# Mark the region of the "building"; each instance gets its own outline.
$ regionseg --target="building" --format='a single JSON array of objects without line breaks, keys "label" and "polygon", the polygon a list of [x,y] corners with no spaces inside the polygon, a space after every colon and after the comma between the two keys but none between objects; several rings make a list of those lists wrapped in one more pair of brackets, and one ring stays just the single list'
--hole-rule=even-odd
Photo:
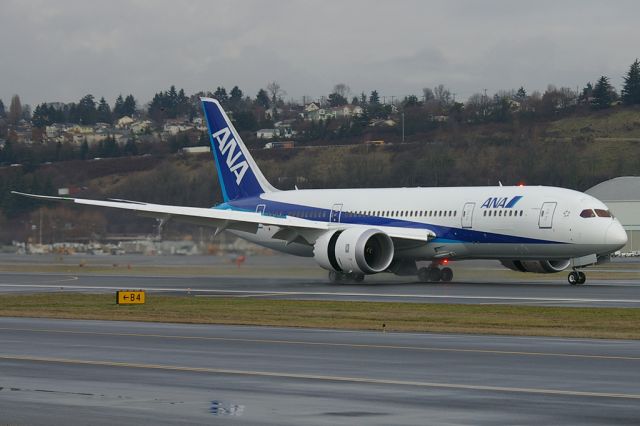
[{"label": "building", "polygon": [[587,190],[586,193],[600,200],[606,204],[614,215],[618,218],[627,232],[628,238],[628,244],[620,251],[626,253],[636,251],[640,251],[640,176],[626,176],[612,179],[601,183]]}]

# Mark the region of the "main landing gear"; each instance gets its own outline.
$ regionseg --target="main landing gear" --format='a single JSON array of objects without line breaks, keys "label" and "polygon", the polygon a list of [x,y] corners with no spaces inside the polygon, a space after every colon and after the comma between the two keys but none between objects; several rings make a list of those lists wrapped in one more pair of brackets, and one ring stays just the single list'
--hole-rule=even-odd
[{"label": "main landing gear", "polygon": [[568,274],[568,280],[569,284],[574,285],[581,285],[585,283],[586,281],[586,276],[583,272],[575,270],[574,270]]},{"label": "main landing gear", "polygon": [[328,277],[330,282],[334,283],[345,282],[350,282],[359,283],[363,281],[365,277],[364,274],[352,273],[341,273],[333,271],[330,271]]},{"label": "main landing gear", "polygon": [[437,264],[427,267],[423,267],[418,270],[418,278],[420,282],[439,282],[437,281],[450,282],[453,278],[453,272],[451,268],[447,267],[440,269]]}]

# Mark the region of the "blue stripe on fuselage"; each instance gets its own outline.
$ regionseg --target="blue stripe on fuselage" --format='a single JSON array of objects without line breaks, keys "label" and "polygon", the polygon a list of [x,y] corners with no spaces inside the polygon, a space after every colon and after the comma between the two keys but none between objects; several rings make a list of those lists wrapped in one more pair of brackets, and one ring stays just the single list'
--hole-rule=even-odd
[{"label": "blue stripe on fuselage", "polygon": [[[350,224],[420,229],[432,230],[438,237],[432,241],[441,242],[473,243],[522,244],[566,244],[561,242],[493,233],[412,221],[389,217],[353,215],[342,211],[340,223]],[[228,202],[215,207],[219,208],[255,212],[258,205],[265,205],[265,215],[278,217],[293,216],[315,221],[329,221],[331,209],[327,209],[267,200],[256,197],[252,197]],[[313,212],[317,216],[310,216]]]}]

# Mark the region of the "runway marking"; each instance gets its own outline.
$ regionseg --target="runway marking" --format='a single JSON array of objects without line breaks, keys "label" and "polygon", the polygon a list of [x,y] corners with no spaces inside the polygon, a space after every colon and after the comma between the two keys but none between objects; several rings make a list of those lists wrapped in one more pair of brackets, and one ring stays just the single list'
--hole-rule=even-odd
[{"label": "runway marking", "polygon": [[369,349],[387,349],[432,352],[475,353],[501,355],[556,357],[590,359],[640,361],[640,357],[607,355],[596,355],[563,353],[541,352],[513,351],[481,349],[446,348],[422,346],[392,345],[364,344],[325,342],[316,342],[276,339],[255,339],[197,336],[170,335],[143,333],[122,333],[64,330],[19,328],[0,327],[0,331],[10,331],[67,334],[101,336],[169,339],[184,340],[217,341],[276,344],[354,348]]},{"label": "runway marking", "polygon": [[201,367],[192,367],[172,365],[134,363],[110,361],[89,360],[62,358],[13,355],[0,355],[0,359],[11,361],[21,361],[79,365],[83,365],[156,370],[247,376],[308,380],[357,383],[380,385],[408,386],[426,388],[435,388],[516,393],[603,398],[640,399],[640,394],[634,394],[562,390],[556,389],[530,388],[495,386],[417,381],[340,376],[294,373],[244,370]]},{"label": "runway marking", "polygon": [[[137,286],[135,288],[147,291],[168,292],[232,294],[259,295],[263,296],[276,294],[282,296],[326,296],[349,297],[394,298],[435,299],[485,300],[523,301],[552,302],[597,303],[617,303],[640,304],[640,299],[631,299],[567,298],[532,297],[502,296],[477,296],[455,295],[427,294],[391,294],[369,293],[314,292],[296,291],[278,291],[254,290],[210,289],[142,287]],[[68,285],[63,289],[88,290],[107,290],[114,291],[119,290],[123,287],[105,286],[94,286]],[[0,284],[0,288],[5,287],[57,288],[60,286],[40,284]]]}]

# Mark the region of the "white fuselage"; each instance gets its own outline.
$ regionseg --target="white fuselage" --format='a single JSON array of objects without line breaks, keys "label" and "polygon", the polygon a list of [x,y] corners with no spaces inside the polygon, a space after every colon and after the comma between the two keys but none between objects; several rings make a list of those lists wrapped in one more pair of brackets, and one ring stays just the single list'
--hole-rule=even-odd
[{"label": "white fuselage", "polygon": [[[426,260],[444,257],[455,259],[483,258],[488,259],[564,259],[596,254],[607,254],[620,248],[626,241],[626,234],[617,219],[610,217],[581,217],[581,212],[591,209],[608,210],[602,202],[586,194],[562,188],[537,186],[497,187],[401,188],[365,189],[297,190],[266,193],[257,198],[241,200],[229,203],[233,208],[283,216],[294,216],[309,220],[330,222],[330,226],[344,229],[353,226],[372,228],[401,227],[408,231],[429,229],[435,232],[436,238],[424,244],[396,248],[396,257]],[[272,237],[279,227],[264,226],[255,234],[235,231],[237,235],[256,243],[287,253],[305,256],[314,255],[311,247],[298,243],[288,244]]]}]

